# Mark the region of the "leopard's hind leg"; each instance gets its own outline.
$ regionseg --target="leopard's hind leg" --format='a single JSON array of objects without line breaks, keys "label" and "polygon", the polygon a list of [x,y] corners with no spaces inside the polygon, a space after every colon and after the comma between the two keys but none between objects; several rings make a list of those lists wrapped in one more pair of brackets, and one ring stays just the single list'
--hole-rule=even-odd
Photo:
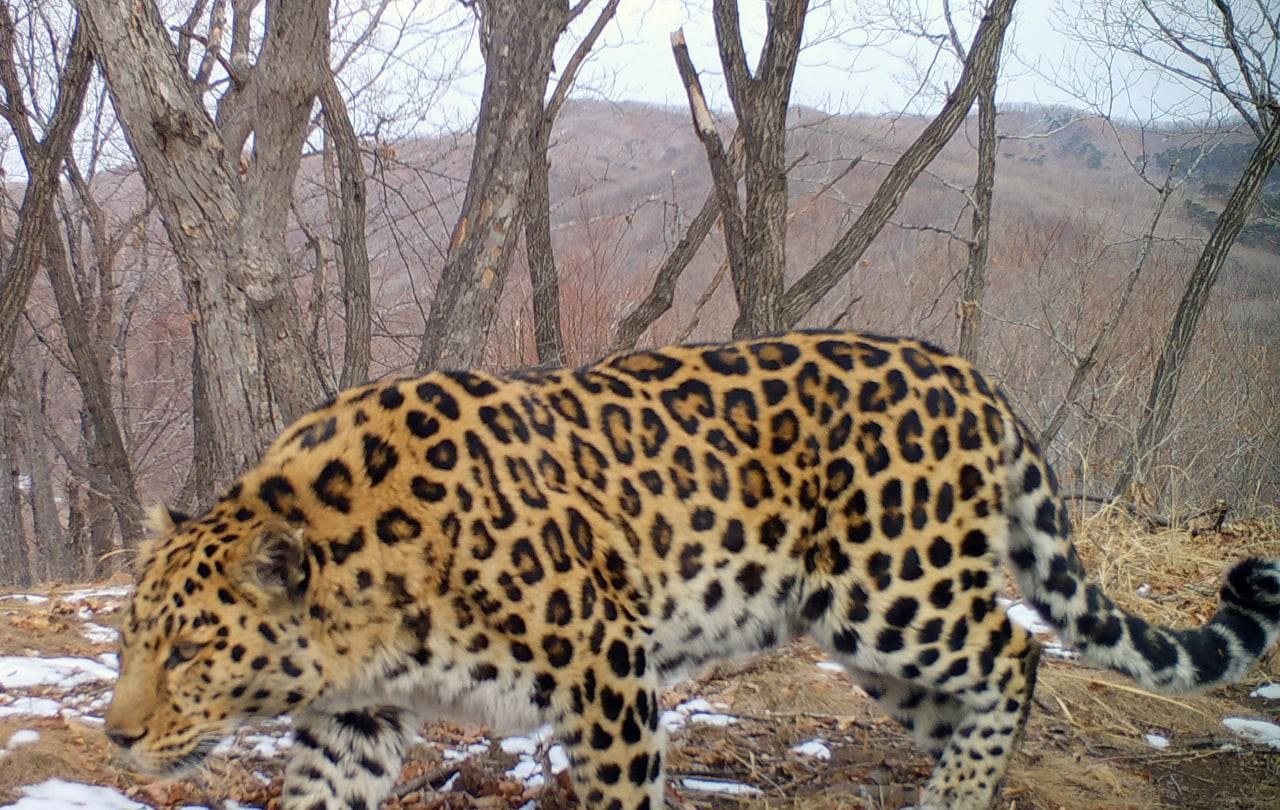
[{"label": "leopard's hind leg", "polygon": [[[1038,647],[1026,631],[1010,622],[1001,610],[991,609],[976,623],[971,615],[957,617],[946,637],[939,640],[947,654],[935,656],[938,644],[902,647],[889,656],[858,641],[858,629],[835,622],[822,622],[812,630],[816,640],[850,671],[851,676],[912,732],[916,740],[937,759],[934,772],[921,790],[918,807],[922,810],[982,810],[989,808],[1026,721],[1034,686]],[[963,642],[955,629],[963,627]]]},{"label": "leopard's hind leg", "polygon": [[990,674],[980,680],[965,685],[951,695],[966,709],[956,721],[932,775],[921,791],[919,807],[929,809],[958,808],[982,810],[991,806],[1012,754],[1024,731],[1033,697],[1039,646],[1020,628],[1015,626],[1009,646],[993,660]]}]

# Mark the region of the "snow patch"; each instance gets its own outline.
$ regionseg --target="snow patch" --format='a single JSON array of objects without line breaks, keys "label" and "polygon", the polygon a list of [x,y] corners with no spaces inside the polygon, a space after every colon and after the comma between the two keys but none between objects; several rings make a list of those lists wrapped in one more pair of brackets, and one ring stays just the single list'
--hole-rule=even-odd
[{"label": "snow patch", "polygon": [[820,661],[815,665],[819,668],[825,671],[842,674],[846,672],[845,668],[838,663],[830,661]]},{"label": "snow patch", "polygon": [[689,722],[703,725],[726,726],[736,722],[738,718],[720,711],[729,708],[727,704],[721,703],[713,704],[704,699],[694,698],[680,704],[673,710],[664,711],[660,718],[660,725],[669,732],[673,732]]},{"label": "snow patch", "polygon": [[97,681],[114,681],[117,675],[114,670],[92,659],[71,657],[58,657],[48,658],[13,656],[0,656],[0,686],[6,690],[50,686],[68,690]]},{"label": "snow patch", "polygon": [[63,712],[63,706],[56,701],[42,697],[31,697],[20,696],[9,698],[9,702],[0,704],[0,717],[20,715],[40,717],[57,717]]},{"label": "snow patch", "polygon": [[3,806],[0,810],[75,810],[82,808],[97,810],[148,810],[145,805],[133,801],[112,789],[55,779],[51,779],[41,783],[21,788],[23,795],[16,803]]},{"label": "snow patch", "polygon": [[29,594],[12,594],[8,595],[0,595],[0,601],[22,601],[30,603],[44,603],[49,601],[49,597],[41,595]]},{"label": "snow patch", "polygon": [[1272,682],[1260,686],[1251,692],[1249,696],[1271,700],[1280,700],[1280,683],[1276,682]]},{"label": "snow patch", "polygon": [[12,749],[38,741],[40,737],[39,732],[29,729],[23,729],[15,732],[10,736],[7,744],[7,748]]},{"label": "snow patch", "polygon": [[[499,747],[504,753],[519,756],[518,762],[506,772],[506,776],[523,781],[528,788],[535,788],[544,784],[546,776],[541,761],[535,758],[537,754],[552,737],[553,731],[551,725],[543,725],[534,734],[527,736],[511,736],[500,741]],[[552,774],[557,774],[569,768],[568,754],[560,744],[553,744],[547,751],[547,760],[551,767]]]},{"label": "snow patch", "polygon": [[84,636],[90,643],[97,644],[108,644],[115,643],[120,635],[115,629],[91,622],[87,622],[81,628]]},{"label": "snow patch", "polygon": [[1052,626],[1033,608],[1020,601],[1016,602],[1006,597],[997,597],[997,604],[1004,609],[1010,621],[1035,635],[1048,636],[1050,640],[1042,640],[1041,649],[1044,654],[1063,660],[1076,660],[1079,656],[1078,652],[1063,643],[1058,639]]},{"label": "snow patch", "polygon": [[697,724],[724,727],[737,722],[737,718],[731,715],[716,713],[711,713],[700,712],[689,715],[688,721]]},{"label": "snow patch", "polygon": [[794,746],[790,750],[800,755],[817,758],[823,760],[830,760],[832,755],[830,750],[823,740],[816,738]]},{"label": "snow patch", "polygon": [[686,790],[741,796],[755,796],[762,792],[753,786],[738,782],[687,777],[682,780],[682,785]]},{"label": "snow patch", "polygon": [[558,774],[568,769],[570,764],[568,756],[566,751],[562,745],[556,744],[551,747],[548,752],[548,758],[553,774]]},{"label": "snow patch", "polygon": [[1166,749],[1170,743],[1168,738],[1162,735],[1154,733],[1147,733],[1144,738],[1147,743],[1152,747],[1158,749]]},{"label": "snow patch", "polygon": [[78,602],[93,598],[122,598],[128,596],[131,590],[131,586],[115,586],[102,588],[84,589],[61,595],[61,599],[70,602]]},{"label": "snow patch", "polygon": [[1223,720],[1223,724],[1229,729],[1238,735],[1248,740],[1266,745],[1273,748],[1280,749],[1280,725],[1269,721],[1234,717],[1228,717]]},{"label": "snow patch", "polygon": [[1053,634],[1053,629],[1041,616],[1035,609],[1021,602],[1015,602],[1003,597],[997,597],[997,603],[1004,608],[1010,621],[1034,634]]}]

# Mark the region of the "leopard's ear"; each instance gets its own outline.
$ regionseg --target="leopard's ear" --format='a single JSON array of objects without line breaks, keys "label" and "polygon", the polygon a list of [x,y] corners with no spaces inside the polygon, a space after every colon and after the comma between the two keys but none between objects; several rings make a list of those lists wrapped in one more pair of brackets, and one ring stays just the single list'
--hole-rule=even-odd
[{"label": "leopard's ear", "polygon": [[165,504],[159,503],[152,506],[147,512],[145,519],[145,527],[153,538],[163,537],[174,532],[190,519],[189,515],[172,509]]},{"label": "leopard's ear", "polygon": [[310,578],[310,571],[306,555],[302,530],[292,527],[282,528],[269,528],[251,539],[244,547],[247,553],[236,568],[239,572],[240,583],[265,593],[271,600],[296,601],[305,594]]},{"label": "leopard's ear", "polygon": [[150,564],[160,543],[180,528],[190,517],[163,504],[158,503],[149,508],[144,517],[145,535],[138,546],[135,567],[138,572],[145,570]]}]

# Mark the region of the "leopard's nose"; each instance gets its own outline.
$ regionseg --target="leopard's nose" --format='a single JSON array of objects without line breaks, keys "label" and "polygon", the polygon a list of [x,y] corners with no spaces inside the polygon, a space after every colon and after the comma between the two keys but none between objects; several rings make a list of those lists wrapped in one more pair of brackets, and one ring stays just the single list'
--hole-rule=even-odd
[{"label": "leopard's nose", "polygon": [[145,730],[135,734],[123,729],[115,728],[109,728],[105,730],[106,736],[115,744],[121,748],[126,750],[132,747],[135,743],[143,738],[146,734]]}]

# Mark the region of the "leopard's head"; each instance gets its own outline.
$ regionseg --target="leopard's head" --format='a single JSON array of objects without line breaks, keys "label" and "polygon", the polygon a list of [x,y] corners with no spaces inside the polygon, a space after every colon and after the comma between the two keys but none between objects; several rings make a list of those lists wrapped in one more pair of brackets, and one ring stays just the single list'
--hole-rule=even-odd
[{"label": "leopard's head", "polygon": [[225,735],[246,719],[271,717],[305,706],[326,688],[325,672],[304,599],[311,573],[300,530],[279,515],[239,500],[235,489],[204,516],[193,519],[161,507],[150,515],[153,537],[140,553],[138,582],[128,604],[121,630],[120,675],[106,717],[106,733],[139,769],[159,774],[172,774],[199,763]]}]

